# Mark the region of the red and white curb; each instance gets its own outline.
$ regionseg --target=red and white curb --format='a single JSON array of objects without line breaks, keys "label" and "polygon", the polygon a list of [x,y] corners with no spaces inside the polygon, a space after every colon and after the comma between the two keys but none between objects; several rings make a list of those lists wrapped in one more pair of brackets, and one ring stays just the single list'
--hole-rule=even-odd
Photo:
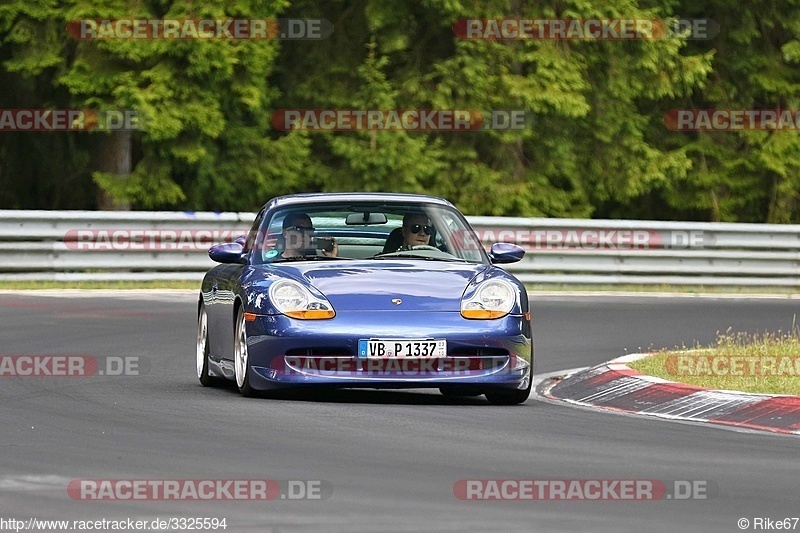
[{"label": "red and white curb", "polygon": [[668,419],[701,422],[788,434],[800,434],[800,396],[752,394],[734,391],[710,390],[686,384],[673,382],[642,374],[630,368],[628,364],[650,354],[631,354],[588,369],[581,370],[545,388],[542,393],[545,397],[579,405]]}]

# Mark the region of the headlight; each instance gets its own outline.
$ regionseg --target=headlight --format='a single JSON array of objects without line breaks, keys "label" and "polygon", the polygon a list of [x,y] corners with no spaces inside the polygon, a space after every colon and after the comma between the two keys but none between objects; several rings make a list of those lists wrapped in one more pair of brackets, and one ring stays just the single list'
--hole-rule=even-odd
[{"label": "headlight", "polygon": [[293,318],[310,320],[334,318],[335,314],[333,307],[325,298],[313,295],[309,290],[298,283],[290,280],[281,280],[272,284],[269,289],[269,297],[271,302],[280,313]]},{"label": "headlight", "polygon": [[462,299],[461,306],[461,314],[464,318],[473,319],[491,319],[503,317],[509,313],[514,306],[517,300],[516,290],[509,284],[505,282],[496,280],[491,280],[480,284],[478,288],[472,296]]}]

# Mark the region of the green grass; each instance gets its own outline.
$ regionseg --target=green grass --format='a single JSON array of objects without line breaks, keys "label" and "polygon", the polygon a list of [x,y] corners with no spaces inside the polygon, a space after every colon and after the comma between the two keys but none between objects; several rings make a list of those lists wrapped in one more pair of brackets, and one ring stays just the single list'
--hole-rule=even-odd
[{"label": "green grass", "polygon": [[718,335],[716,342],[710,346],[696,346],[691,349],[661,350],[653,355],[630,364],[631,368],[648,375],[711,389],[732,390],[754,393],[800,395],[800,328],[794,327],[790,333],[758,333],[751,335],[729,331]]},{"label": "green grass", "polygon": [[200,281],[174,280],[161,280],[157,281],[45,281],[0,281],[0,290],[22,290],[45,289],[163,289],[195,289],[199,290],[200,285]]}]

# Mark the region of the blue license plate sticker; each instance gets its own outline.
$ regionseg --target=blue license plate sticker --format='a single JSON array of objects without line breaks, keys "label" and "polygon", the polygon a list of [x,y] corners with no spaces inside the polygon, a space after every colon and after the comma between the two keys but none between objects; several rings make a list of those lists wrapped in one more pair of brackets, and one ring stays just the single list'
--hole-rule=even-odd
[{"label": "blue license plate sticker", "polygon": [[368,347],[368,339],[359,339],[358,344],[358,358],[363,359],[367,359]]}]

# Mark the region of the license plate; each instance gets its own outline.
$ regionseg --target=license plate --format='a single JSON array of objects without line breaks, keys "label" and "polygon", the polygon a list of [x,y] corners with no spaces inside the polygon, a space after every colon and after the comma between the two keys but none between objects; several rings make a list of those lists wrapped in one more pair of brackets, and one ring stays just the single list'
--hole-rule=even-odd
[{"label": "license plate", "polygon": [[376,358],[381,357],[404,358],[436,358],[445,357],[447,353],[445,339],[361,339],[359,342],[359,358]]}]

